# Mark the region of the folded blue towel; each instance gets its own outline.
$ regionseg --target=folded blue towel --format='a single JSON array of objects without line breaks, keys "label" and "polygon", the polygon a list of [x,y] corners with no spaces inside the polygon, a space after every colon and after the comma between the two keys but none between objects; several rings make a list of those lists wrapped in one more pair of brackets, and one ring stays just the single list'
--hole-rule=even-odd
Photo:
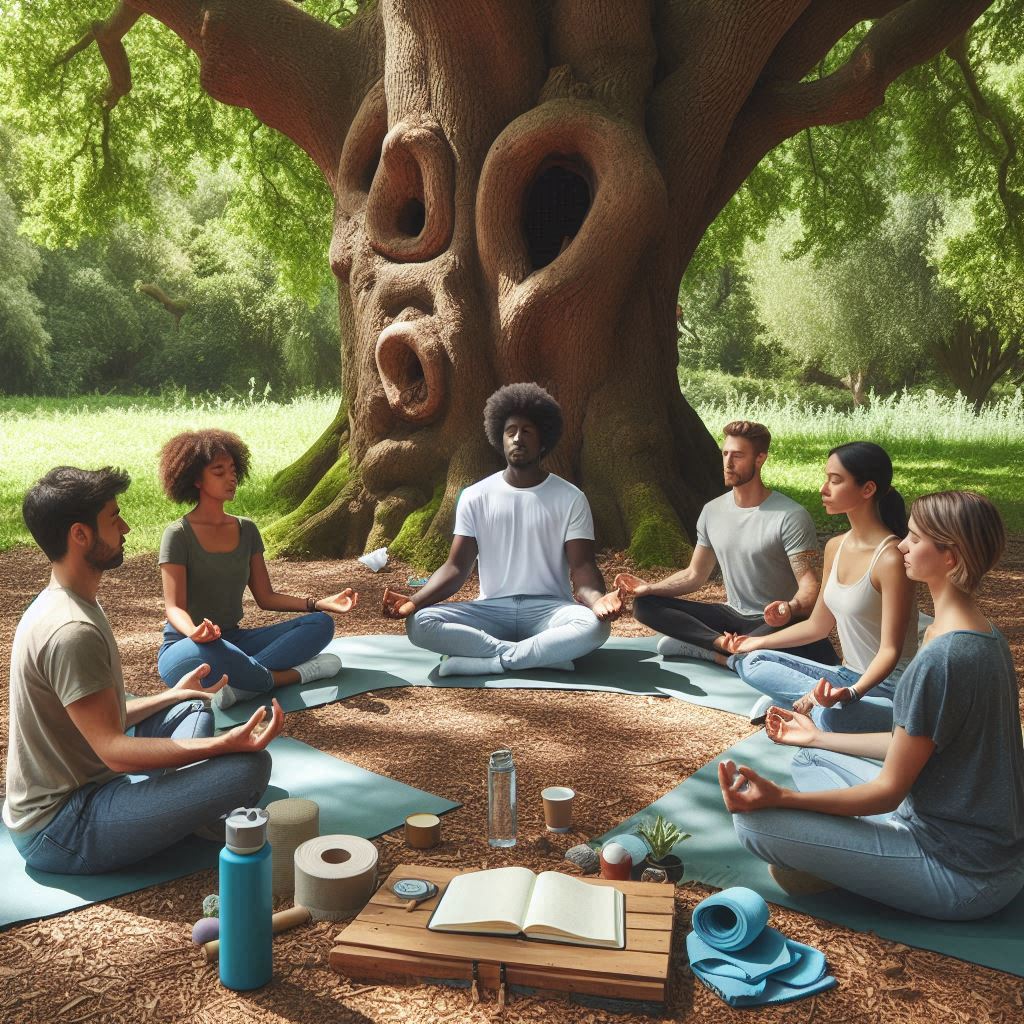
[{"label": "folded blue towel", "polygon": [[769,911],[766,903],[757,893],[743,887],[733,887],[706,899],[696,907],[692,916],[693,931],[686,938],[691,968],[698,979],[732,1006],[742,1007],[783,1003],[835,987],[837,979],[826,974],[826,959],[820,951],[787,938],[775,929],[767,926]]}]

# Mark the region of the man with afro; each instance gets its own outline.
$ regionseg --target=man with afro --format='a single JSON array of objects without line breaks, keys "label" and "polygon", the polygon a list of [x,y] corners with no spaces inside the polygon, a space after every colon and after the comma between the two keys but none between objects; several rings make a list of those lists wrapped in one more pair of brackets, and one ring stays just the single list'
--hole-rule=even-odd
[{"label": "man with afro", "polygon": [[[562,432],[561,408],[548,392],[533,382],[503,386],[485,403],[484,426],[488,440],[505,458],[506,468],[465,489],[458,500],[453,542],[447,560],[415,595],[409,596],[387,590],[382,612],[392,618],[407,618],[407,634],[414,644],[446,656],[439,667],[439,675],[491,675],[540,668],[573,670],[573,660],[599,647],[609,635],[610,624],[623,610],[618,591],[607,593],[595,561],[593,519],[587,499],[579,488],[542,468],[542,461],[556,445]],[[437,605],[461,589],[475,562],[479,565],[480,596],[474,601]]]}]

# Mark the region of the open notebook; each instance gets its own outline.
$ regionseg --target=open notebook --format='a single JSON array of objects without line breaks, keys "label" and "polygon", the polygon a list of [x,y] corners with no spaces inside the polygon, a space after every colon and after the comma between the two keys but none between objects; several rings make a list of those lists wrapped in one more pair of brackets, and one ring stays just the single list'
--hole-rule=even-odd
[{"label": "open notebook", "polygon": [[625,945],[624,900],[622,893],[613,887],[592,885],[558,872],[544,872],[538,875],[524,867],[508,867],[462,874],[451,880],[428,925],[431,930],[498,935],[523,935],[530,939],[579,945],[622,949]]}]

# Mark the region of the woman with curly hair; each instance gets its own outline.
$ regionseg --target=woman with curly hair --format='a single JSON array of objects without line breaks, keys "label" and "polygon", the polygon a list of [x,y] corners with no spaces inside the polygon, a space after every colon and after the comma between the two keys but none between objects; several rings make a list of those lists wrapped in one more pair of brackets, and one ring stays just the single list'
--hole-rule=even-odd
[{"label": "woman with curly hair", "polygon": [[1012,900],[1024,885],[1024,757],[1015,671],[1007,641],[979,608],[974,592],[1005,549],[1005,527],[989,499],[969,490],[928,494],[913,502],[907,536],[899,544],[909,579],[926,583],[935,605],[935,618],[926,635],[926,643],[909,664],[894,693],[893,732],[861,733],[823,732],[806,714],[771,708],[765,726],[772,741],[801,747],[790,766],[795,788],[786,788],[728,760],[718,764],[721,788],[740,843],[769,864],[774,879],[789,892],[807,892],[837,886],[900,909],[939,919],[970,920],[996,912]]},{"label": "woman with curly hair", "polygon": [[[328,678],[341,671],[340,657],[323,651],[334,635],[334,622],[328,612],[340,614],[352,610],[359,596],[351,589],[323,598],[293,596],[275,591],[268,575],[260,533],[252,519],[231,515],[224,509],[249,471],[250,451],[237,435],[216,428],[180,433],[165,443],[160,456],[160,482],[171,501],[195,507],[164,530],[159,555],[167,620],[158,657],[158,672],[169,687],[204,662],[213,670],[205,677],[213,684],[226,674],[230,683],[215,694],[214,702],[221,707],[271,691],[273,687]],[[247,586],[261,609],[306,613],[263,628],[241,629],[243,591]]]}]

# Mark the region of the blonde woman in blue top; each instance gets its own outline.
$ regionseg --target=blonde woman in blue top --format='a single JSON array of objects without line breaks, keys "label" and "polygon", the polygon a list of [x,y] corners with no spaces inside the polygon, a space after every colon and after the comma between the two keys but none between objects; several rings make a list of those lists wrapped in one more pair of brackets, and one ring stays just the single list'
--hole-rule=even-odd
[{"label": "blonde woman in blue top", "polygon": [[1024,886],[1024,757],[1016,675],[1007,641],[982,612],[974,595],[985,574],[995,566],[1005,546],[1005,527],[991,502],[974,492],[927,494],[913,503],[908,533],[900,545],[909,578],[926,584],[935,605],[935,620],[896,689],[893,731],[859,734],[822,732],[808,716],[773,707],[765,726],[772,741],[801,747],[790,765],[794,788],[784,787],[726,759],[719,766],[720,785],[740,843],[767,863],[775,880],[790,893],[837,886],[900,909],[940,919],[969,920],[992,914],[1008,904]]}]

